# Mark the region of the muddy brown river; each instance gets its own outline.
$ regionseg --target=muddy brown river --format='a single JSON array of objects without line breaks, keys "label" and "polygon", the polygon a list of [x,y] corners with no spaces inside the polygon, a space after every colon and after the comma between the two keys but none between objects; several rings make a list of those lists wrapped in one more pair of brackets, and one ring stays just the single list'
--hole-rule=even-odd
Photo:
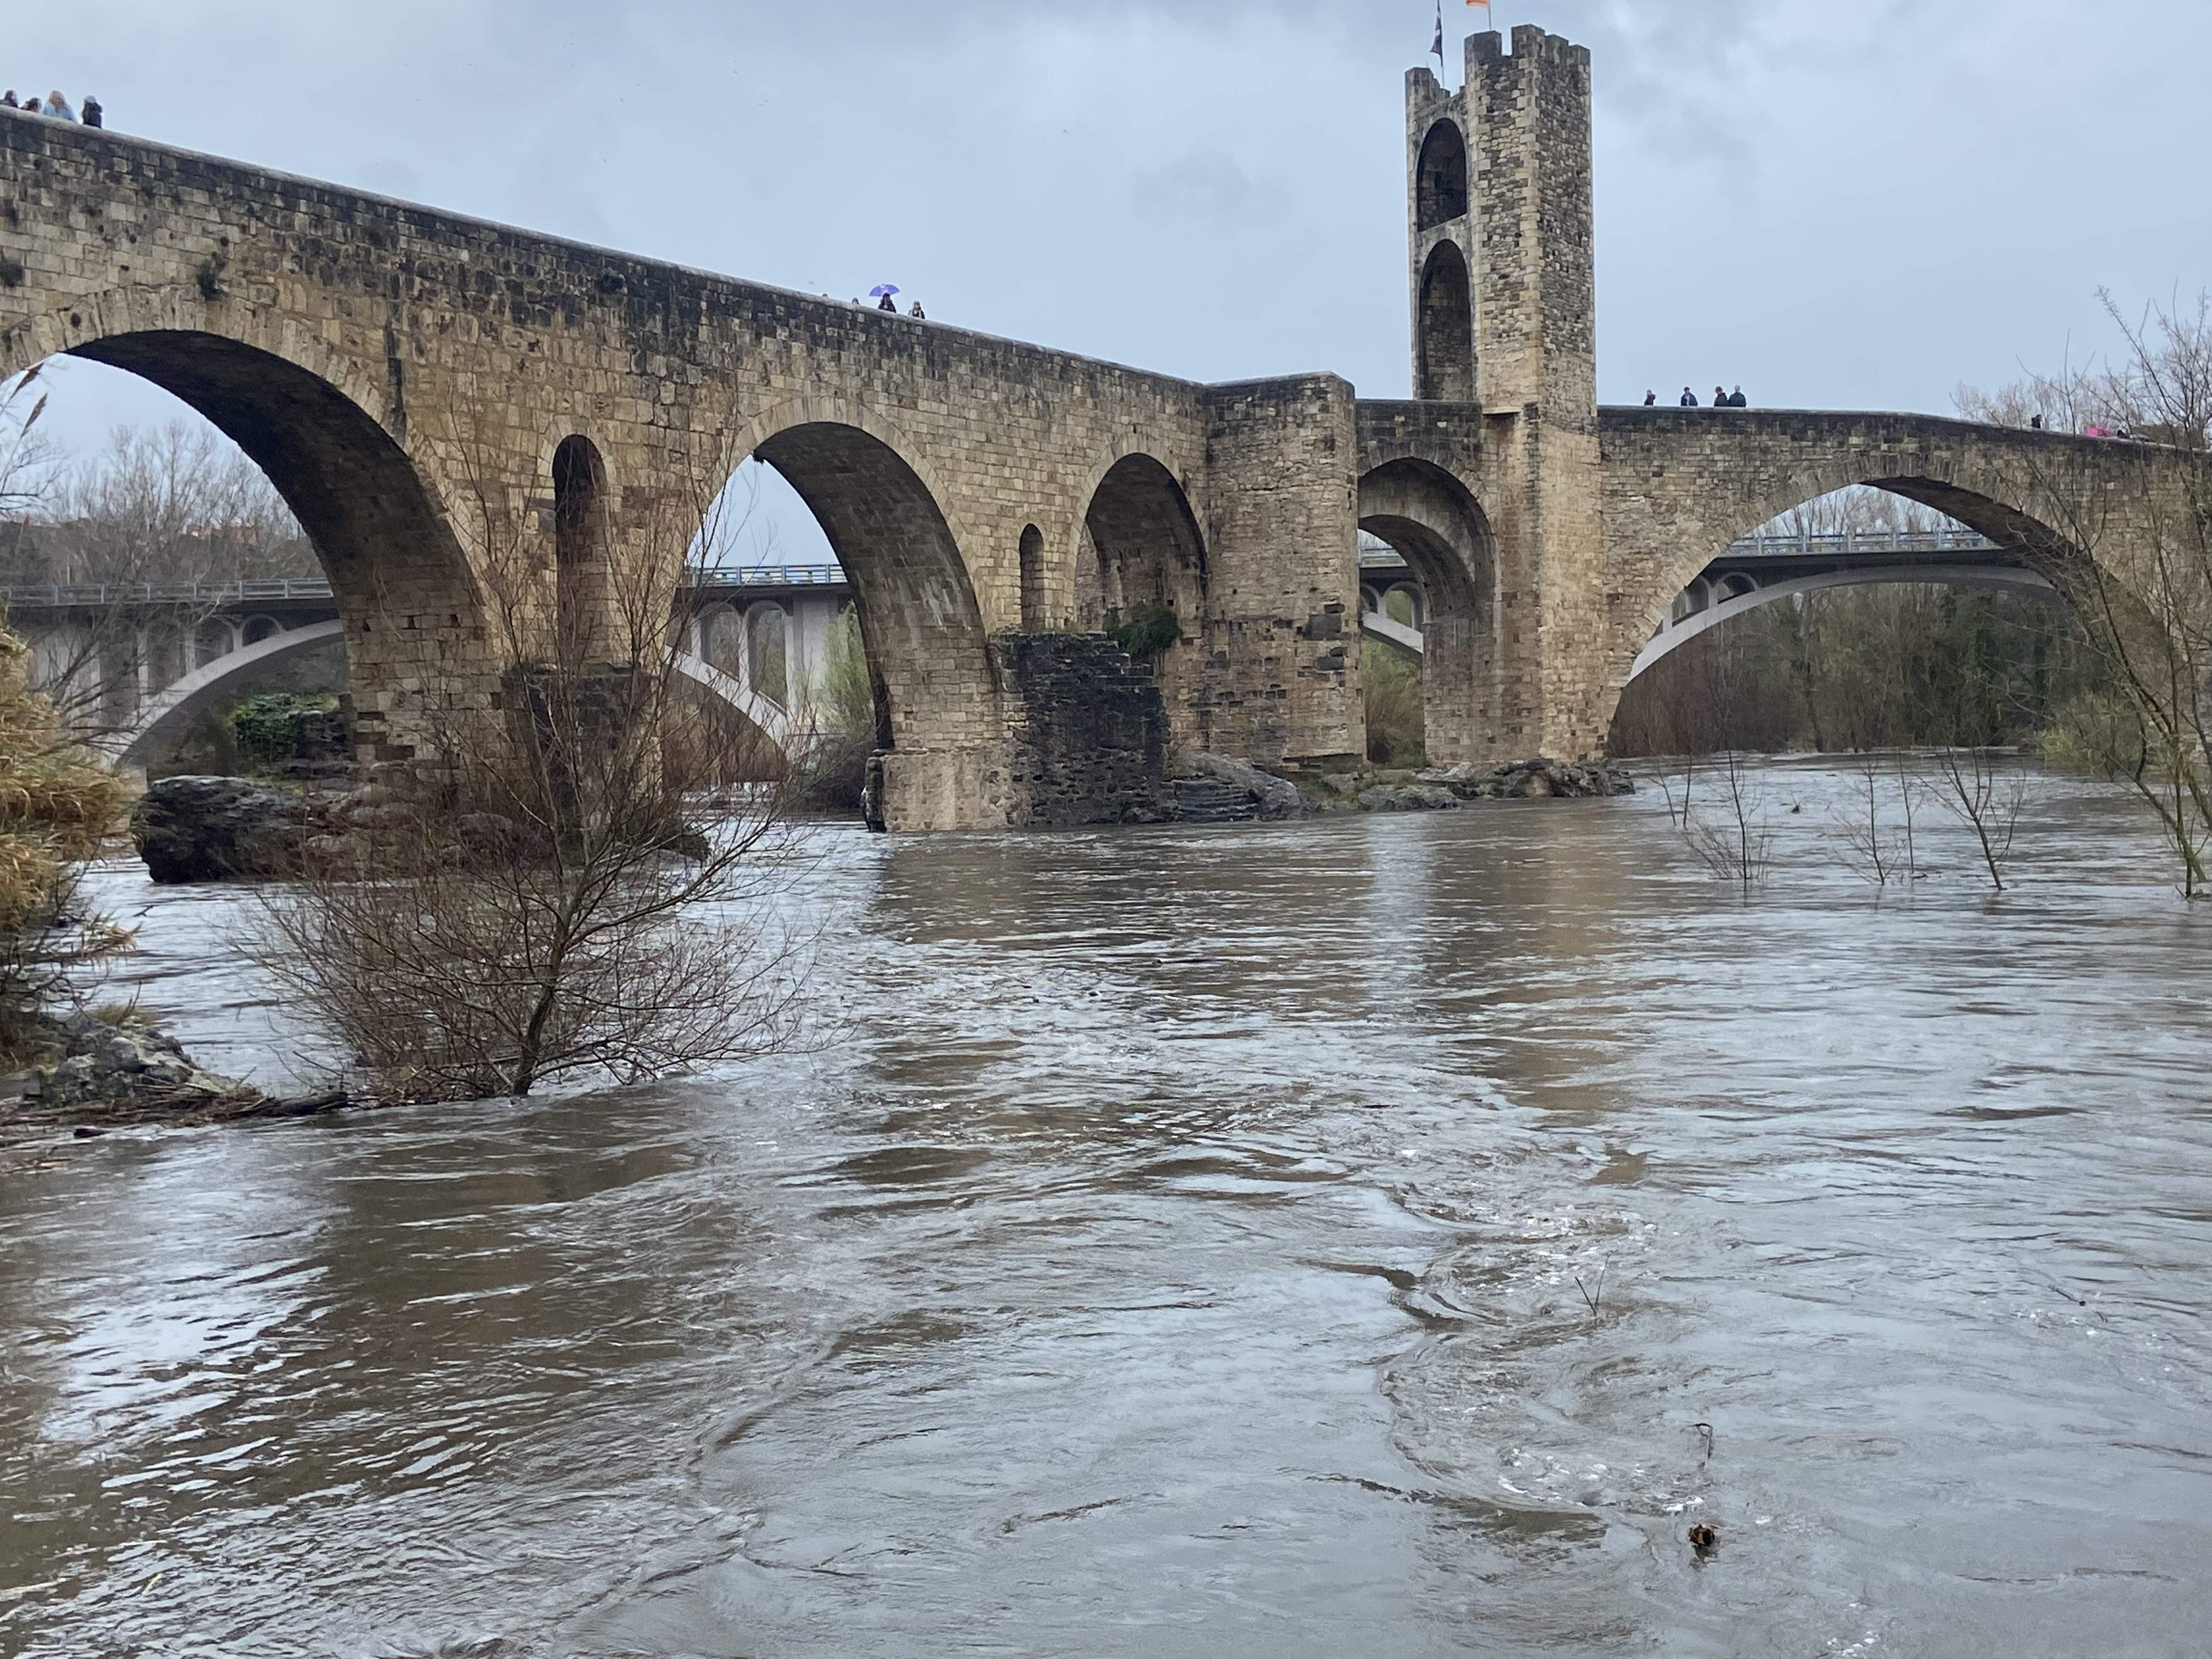
[{"label": "muddy brown river", "polygon": [[[2020,827],[2016,890],[1993,896],[1955,830],[1921,822],[1922,881],[1881,892],[1838,863],[1827,836],[1848,774],[1790,765],[1762,774],[1779,837],[1772,876],[1748,897],[1714,881],[1673,833],[1662,799],[1496,805],[1455,814],[1261,826],[886,840],[836,830],[795,909],[829,922],[815,981],[828,1030],[818,1051],[628,1091],[204,1132],[148,1132],[0,1153],[0,1653],[30,1656],[774,1656],[2186,1655],[2212,1648],[2212,913],[2190,914],[2124,803],[2100,787],[2045,781]],[[316,1054],[232,945],[252,899],[223,889],[157,892],[120,866],[97,882],[145,945],[126,974],[206,1062],[274,1085]]]}]

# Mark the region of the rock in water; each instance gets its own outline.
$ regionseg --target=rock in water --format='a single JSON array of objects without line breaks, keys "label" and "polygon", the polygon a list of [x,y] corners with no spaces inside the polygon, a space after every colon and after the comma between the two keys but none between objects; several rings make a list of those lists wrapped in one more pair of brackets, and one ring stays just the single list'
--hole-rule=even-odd
[{"label": "rock in water", "polygon": [[188,775],[167,778],[153,783],[131,812],[131,835],[155,883],[163,884],[281,877],[297,873],[301,842],[316,826],[308,804],[295,794],[237,777]]},{"label": "rock in water", "polygon": [[1258,818],[1273,821],[1294,820],[1308,817],[1306,806],[1296,784],[1240,760],[1208,754],[1188,756],[1182,769],[1189,775],[1210,779],[1248,793],[1254,803]]},{"label": "rock in water", "polygon": [[1378,786],[1364,791],[1358,799],[1361,811],[1370,813],[1413,812],[1452,810],[1461,806],[1461,799],[1449,789],[1423,785],[1394,787]]},{"label": "rock in water", "polygon": [[1432,769],[1417,775],[1419,784],[1446,788],[1462,799],[1603,797],[1634,793],[1634,780],[1626,769],[1603,762],[1573,763],[1538,757],[1491,769],[1471,763],[1444,769]]}]

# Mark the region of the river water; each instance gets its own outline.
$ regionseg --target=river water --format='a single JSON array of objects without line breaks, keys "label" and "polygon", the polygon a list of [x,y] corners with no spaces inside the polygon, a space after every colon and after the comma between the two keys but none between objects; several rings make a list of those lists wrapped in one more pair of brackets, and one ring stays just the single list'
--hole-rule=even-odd
[{"label": "river water", "polygon": [[[1838,862],[1828,834],[1848,774],[1782,765],[1759,774],[1779,838],[1771,878],[1747,896],[1713,880],[1674,835],[1660,795],[1302,824],[886,840],[836,830],[798,907],[830,922],[816,978],[829,1039],[814,1053],[612,1094],[14,1149],[0,1169],[0,1652],[27,1655],[684,1656],[1684,1654],[2185,1655],[2212,1645],[2212,1123],[2206,963],[2212,926],[2168,890],[2151,841],[2110,791],[2044,781],[2020,825],[2014,890],[1993,896],[1957,832],[1920,817],[1921,882],[1881,892]],[[232,945],[251,899],[221,889],[157,894],[122,867],[98,880],[145,943],[130,974],[207,1061],[276,1083],[311,1052]]]}]

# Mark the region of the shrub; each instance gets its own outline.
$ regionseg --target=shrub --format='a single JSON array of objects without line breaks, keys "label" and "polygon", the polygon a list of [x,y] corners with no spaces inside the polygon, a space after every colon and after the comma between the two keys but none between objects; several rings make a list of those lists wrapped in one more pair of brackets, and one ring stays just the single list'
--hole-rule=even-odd
[{"label": "shrub", "polygon": [[297,757],[302,750],[303,717],[311,714],[328,714],[337,708],[335,696],[272,692],[245,699],[227,718],[241,761],[249,767],[264,768]]},{"label": "shrub", "polygon": [[1425,704],[1421,667],[1400,651],[1372,639],[1363,642],[1362,670],[1365,692],[1369,761],[1377,764],[1401,767],[1419,765],[1425,763]]},{"label": "shrub", "polygon": [[124,799],[118,780],[67,746],[51,702],[27,689],[30,651],[12,636],[0,633],[0,1051],[20,1059],[38,1048],[37,1015],[64,991],[72,972],[112,957],[127,945],[130,935],[80,904],[77,877],[118,819]]},{"label": "shrub", "polygon": [[1139,609],[1126,623],[1109,617],[1109,634],[1117,646],[1134,662],[1147,662],[1176,643],[1181,637],[1180,622],[1173,608],[1161,604]]}]

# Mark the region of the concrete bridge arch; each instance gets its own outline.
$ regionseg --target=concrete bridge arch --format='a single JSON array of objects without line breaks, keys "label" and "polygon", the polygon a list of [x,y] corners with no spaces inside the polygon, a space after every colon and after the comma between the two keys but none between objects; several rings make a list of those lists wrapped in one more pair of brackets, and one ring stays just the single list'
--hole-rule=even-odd
[{"label": "concrete bridge arch", "polygon": [[[112,747],[117,764],[143,769],[177,741],[206,710],[217,705],[238,682],[297,654],[344,640],[345,623],[332,618],[276,631],[237,647],[197,666],[156,695]],[[788,757],[803,736],[788,709],[761,694],[739,676],[730,674],[696,654],[684,652],[675,658],[676,671],[748,721]]]}]

